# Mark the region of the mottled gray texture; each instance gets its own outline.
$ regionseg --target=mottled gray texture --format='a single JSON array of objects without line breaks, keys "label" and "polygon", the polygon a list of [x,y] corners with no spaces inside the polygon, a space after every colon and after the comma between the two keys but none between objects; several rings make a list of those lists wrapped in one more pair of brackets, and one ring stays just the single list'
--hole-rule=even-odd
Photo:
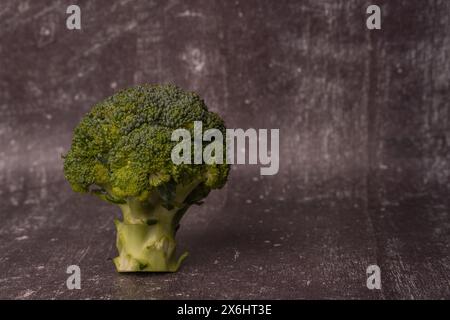
[{"label": "mottled gray texture", "polygon": [[[368,31],[365,27],[365,9],[372,1],[327,0],[323,1],[175,1],[5,1],[0,6],[0,298],[376,298],[450,298],[450,221],[449,217],[450,165],[449,91],[450,79],[450,1],[411,0],[377,1],[383,9],[382,31]],[[223,115],[229,127],[280,128],[281,167],[278,176],[260,178],[258,166],[234,166],[227,188],[211,194],[204,206],[192,208],[185,217],[178,237],[180,245],[192,253],[177,274],[120,275],[115,272],[111,258],[116,256],[113,218],[119,215],[119,210],[95,198],[73,193],[63,178],[61,155],[69,149],[72,129],[95,102],[126,86],[156,82],[172,82],[201,94],[211,109]],[[69,31],[65,28],[66,6],[77,2],[82,8],[82,31]],[[68,291],[65,286],[67,265],[79,264],[82,271],[82,291]],[[382,272],[382,291],[367,290],[365,270],[369,264],[379,264]]]}]

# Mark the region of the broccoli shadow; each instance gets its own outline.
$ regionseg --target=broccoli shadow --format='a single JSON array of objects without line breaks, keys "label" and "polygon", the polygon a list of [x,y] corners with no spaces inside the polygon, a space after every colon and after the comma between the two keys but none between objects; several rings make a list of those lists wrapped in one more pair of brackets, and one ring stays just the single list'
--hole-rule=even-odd
[{"label": "broccoli shadow", "polygon": [[268,246],[267,241],[274,242],[277,235],[273,233],[270,225],[256,224],[247,225],[243,222],[238,224],[223,224],[212,226],[209,229],[191,233],[187,230],[178,234],[179,252],[189,251],[189,255],[184,263],[192,267],[196,268],[205,264],[212,265],[219,263],[235,263],[239,258],[240,261],[257,257],[264,257],[267,253]]}]

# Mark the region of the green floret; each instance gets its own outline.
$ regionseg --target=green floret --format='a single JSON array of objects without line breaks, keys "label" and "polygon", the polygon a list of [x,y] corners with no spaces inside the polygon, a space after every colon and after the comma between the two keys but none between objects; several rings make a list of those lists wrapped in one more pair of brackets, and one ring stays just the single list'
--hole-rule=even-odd
[{"label": "green floret", "polygon": [[136,271],[176,271],[186,255],[182,255],[180,259],[175,259],[175,234],[182,216],[192,204],[200,204],[212,189],[220,189],[226,182],[230,166],[223,164],[185,164],[175,165],[171,159],[171,152],[177,142],[171,141],[171,134],[175,129],[182,128],[189,130],[193,136],[193,121],[202,121],[203,130],[215,128],[221,130],[225,136],[225,127],[223,121],[217,114],[209,112],[204,102],[197,94],[184,91],[173,85],[143,85],[121,91],[94,106],[90,112],[84,116],[74,132],[71,149],[64,158],[64,173],[73,190],[79,192],[90,192],[111,203],[118,204],[122,210],[124,221],[115,221],[118,233],[117,246],[120,254],[114,261],[119,272]]}]

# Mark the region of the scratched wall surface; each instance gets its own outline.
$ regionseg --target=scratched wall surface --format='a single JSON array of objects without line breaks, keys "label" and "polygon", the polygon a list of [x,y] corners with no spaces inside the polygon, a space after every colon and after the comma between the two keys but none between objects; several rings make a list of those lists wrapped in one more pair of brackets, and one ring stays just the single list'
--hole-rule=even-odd
[{"label": "scratched wall surface", "polygon": [[[370,31],[365,28],[365,10],[371,2],[347,0],[301,1],[23,1],[3,0],[0,7],[0,298],[105,298],[165,299],[170,298],[348,298],[395,299],[450,298],[450,221],[449,217],[450,165],[450,33],[450,1],[395,0],[378,2],[382,9],[382,30]],[[192,253],[177,274],[139,275],[118,275],[111,260],[116,255],[113,219],[119,215],[119,210],[94,198],[72,192],[63,178],[61,157],[70,147],[71,133],[82,115],[96,102],[127,86],[167,81],[202,94],[210,109],[221,114],[231,128],[280,128],[280,170],[277,175],[261,177],[257,166],[234,166],[227,187],[211,194],[203,206],[190,209],[177,236],[181,247]],[[76,2],[82,9],[82,31],[70,31],[65,28],[66,7]],[[78,264],[82,272],[82,289],[70,291],[65,287],[67,265]],[[366,286],[366,268],[373,263],[381,267],[383,289],[370,291]]]}]

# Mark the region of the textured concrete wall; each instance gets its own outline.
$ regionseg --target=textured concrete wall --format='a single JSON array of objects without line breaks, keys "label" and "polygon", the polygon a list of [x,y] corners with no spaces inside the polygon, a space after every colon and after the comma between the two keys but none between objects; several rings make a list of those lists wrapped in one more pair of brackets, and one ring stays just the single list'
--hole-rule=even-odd
[{"label": "textured concrete wall", "polygon": [[[2,203],[0,233],[0,273],[1,297],[224,297],[267,298],[338,297],[403,298],[449,297],[449,233],[450,143],[449,112],[450,56],[450,1],[397,0],[376,2],[382,7],[382,30],[370,31],[365,27],[366,9],[371,1],[175,1],[4,1],[0,3],[0,198]],[[92,198],[74,194],[63,179],[61,155],[69,149],[73,128],[94,103],[123,88],[140,83],[170,82],[203,95],[210,109],[221,114],[230,128],[280,128],[280,171],[277,176],[261,177],[257,166],[234,166],[228,187],[211,195],[203,207],[193,208],[186,218],[179,238],[192,253],[183,272],[169,278],[119,278],[106,259],[115,255],[112,219],[117,210]],[[65,266],[76,263],[89,270],[84,292],[70,292],[64,289]],[[365,268],[370,264],[379,264],[384,276],[383,291],[371,292],[365,286]],[[82,9],[82,31],[70,31],[65,28],[66,7],[76,2]],[[175,283],[183,283],[183,289],[177,289]],[[205,280],[198,284],[198,273]]]}]

